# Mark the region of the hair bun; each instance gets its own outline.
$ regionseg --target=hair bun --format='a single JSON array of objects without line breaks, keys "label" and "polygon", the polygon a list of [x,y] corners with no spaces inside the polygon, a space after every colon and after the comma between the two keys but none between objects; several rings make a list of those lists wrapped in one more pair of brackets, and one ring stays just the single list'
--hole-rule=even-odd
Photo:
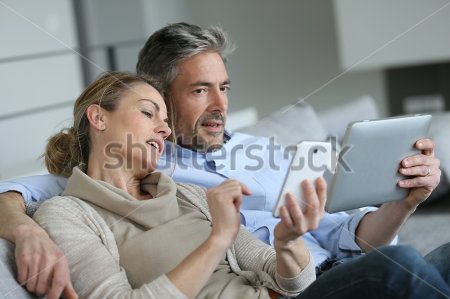
[{"label": "hair bun", "polygon": [[62,130],[58,133],[52,136],[48,141],[44,155],[45,159],[45,164],[48,170],[51,174],[63,176],[68,178],[72,173],[72,169],[79,164],[79,153],[76,139],[77,141],[75,130],[72,126],[71,128]]}]

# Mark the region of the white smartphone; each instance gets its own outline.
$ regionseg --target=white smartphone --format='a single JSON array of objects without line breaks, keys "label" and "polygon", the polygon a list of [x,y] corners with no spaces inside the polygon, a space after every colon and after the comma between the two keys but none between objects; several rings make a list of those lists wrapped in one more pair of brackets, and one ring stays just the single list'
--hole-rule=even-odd
[{"label": "white smartphone", "polygon": [[323,176],[325,170],[332,170],[332,155],[333,155],[331,143],[327,142],[317,142],[305,141],[298,144],[294,155],[287,173],[276,205],[273,210],[273,217],[280,217],[279,211],[281,207],[285,205],[285,197],[288,192],[292,194],[297,199],[302,210],[305,211],[305,204],[303,198],[303,193],[301,187],[301,181],[308,180],[313,183],[318,178]]}]

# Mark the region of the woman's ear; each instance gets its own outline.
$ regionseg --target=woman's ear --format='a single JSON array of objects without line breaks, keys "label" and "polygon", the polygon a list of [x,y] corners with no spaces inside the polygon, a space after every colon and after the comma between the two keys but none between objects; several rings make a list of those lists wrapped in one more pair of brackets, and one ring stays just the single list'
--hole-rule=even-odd
[{"label": "woman's ear", "polygon": [[86,113],[87,118],[92,127],[100,131],[104,131],[106,128],[106,117],[104,109],[102,108],[97,104],[92,104],[87,108]]}]

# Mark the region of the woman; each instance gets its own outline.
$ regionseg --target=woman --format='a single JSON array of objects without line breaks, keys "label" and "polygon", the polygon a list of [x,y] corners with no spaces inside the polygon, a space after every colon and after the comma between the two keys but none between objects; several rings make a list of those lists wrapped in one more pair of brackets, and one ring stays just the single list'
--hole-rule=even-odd
[{"label": "woman", "polygon": [[45,157],[47,167],[52,174],[70,176],[64,195],[45,202],[33,217],[60,247],[68,258],[75,289],[81,298],[267,298],[280,295],[296,296],[316,278],[313,261],[300,236],[309,230],[316,228],[323,212],[326,190],[325,181],[317,180],[316,189],[308,183],[304,185],[308,208],[303,214],[294,198],[287,197],[287,206],[281,209],[281,221],[275,229],[275,248],[261,243],[240,226],[239,208],[243,195],[251,194],[245,185],[231,179],[207,191],[192,185],[176,185],[168,176],[155,171],[158,159],[164,149],[164,140],[171,135],[165,104],[156,84],[148,79],[124,73],[116,72],[102,75],[85,90],[75,103],[73,127],[54,136],[48,142]]}]

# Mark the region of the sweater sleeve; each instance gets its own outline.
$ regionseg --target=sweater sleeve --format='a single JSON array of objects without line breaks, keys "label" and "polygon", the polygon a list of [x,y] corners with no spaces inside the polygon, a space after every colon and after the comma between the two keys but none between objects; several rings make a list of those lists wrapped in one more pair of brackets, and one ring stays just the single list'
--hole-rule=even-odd
[{"label": "sweater sleeve", "polygon": [[[308,264],[297,277],[289,278],[285,278],[279,275],[276,271],[276,254],[274,248],[259,240],[250,233],[245,227],[241,225],[238,235],[232,247],[227,253],[227,259],[233,271],[249,280],[253,286],[261,285],[271,289],[285,296],[290,297],[296,296],[314,281],[316,277],[314,263],[311,253]],[[211,221],[211,216],[209,212],[205,191],[205,189],[194,185],[186,184],[179,184],[178,189],[185,194],[185,198],[204,213],[207,218]]]},{"label": "sweater sleeve", "polygon": [[300,272],[298,276],[291,278],[285,278],[279,275],[276,270],[276,256],[275,249],[254,237],[251,233],[246,230],[242,225],[233,247],[239,267],[245,272],[250,271],[255,273],[254,278],[262,285],[288,297],[296,296],[310,285],[316,278],[314,263],[311,254],[308,265]]},{"label": "sweater sleeve", "polygon": [[75,198],[63,197],[57,197],[42,204],[34,216],[35,221],[41,225],[65,254],[68,261],[74,287],[80,298],[174,298],[187,298],[184,294],[164,275],[136,289],[132,288],[128,281],[125,270],[120,266],[118,250],[113,234],[105,222],[93,208]]}]

